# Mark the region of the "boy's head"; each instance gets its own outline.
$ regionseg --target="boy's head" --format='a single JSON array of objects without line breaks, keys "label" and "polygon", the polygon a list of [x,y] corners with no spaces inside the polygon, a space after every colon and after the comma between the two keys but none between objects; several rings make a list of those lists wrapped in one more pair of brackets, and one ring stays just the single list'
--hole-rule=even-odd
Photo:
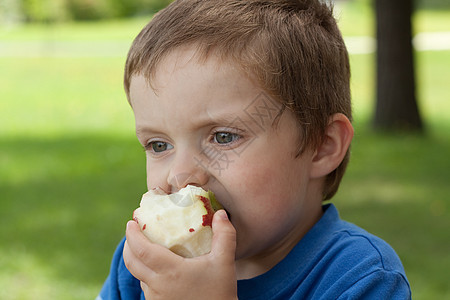
[{"label": "boy's head", "polygon": [[[204,60],[213,55],[222,61],[232,63],[256,82],[270,97],[279,101],[284,109],[289,109],[295,114],[300,132],[298,150],[298,156],[308,149],[315,149],[324,142],[326,129],[333,114],[341,113],[351,119],[350,90],[349,86],[350,74],[347,50],[328,5],[315,0],[185,0],[174,2],[155,16],[136,38],[129,52],[125,70],[125,90],[129,97],[131,77],[142,74],[151,84],[159,63],[173,51],[186,46],[195,47],[197,59]],[[349,151],[337,169],[328,175],[324,186],[323,199],[330,199],[336,192],[349,158]]]}]

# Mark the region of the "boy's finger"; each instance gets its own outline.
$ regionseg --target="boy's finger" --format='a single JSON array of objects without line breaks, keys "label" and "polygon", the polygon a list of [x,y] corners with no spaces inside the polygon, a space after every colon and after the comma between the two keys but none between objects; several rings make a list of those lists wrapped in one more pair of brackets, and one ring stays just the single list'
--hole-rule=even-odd
[{"label": "boy's finger", "polygon": [[153,271],[150,269],[136,257],[130,248],[127,241],[126,240],[123,251],[123,256],[124,262],[126,267],[132,275],[140,280],[149,280],[153,274]]},{"label": "boy's finger", "polygon": [[219,259],[221,259],[234,262],[235,258],[236,244],[236,231],[228,218],[227,213],[223,210],[219,210],[214,214],[212,226],[213,232],[213,236],[211,253]]},{"label": "boy's finger", "polygon": [[126,242],[128,246],[134,257],[143,263],[147,267],[152,270],[156,272],[162,268],[169,268],[179,262],[175,261],[182,258],[172,253],[171,251],[160,245],[150,242],[141,231],[139,225],[134,221],[130,221],[127,223],[126,238]]}]

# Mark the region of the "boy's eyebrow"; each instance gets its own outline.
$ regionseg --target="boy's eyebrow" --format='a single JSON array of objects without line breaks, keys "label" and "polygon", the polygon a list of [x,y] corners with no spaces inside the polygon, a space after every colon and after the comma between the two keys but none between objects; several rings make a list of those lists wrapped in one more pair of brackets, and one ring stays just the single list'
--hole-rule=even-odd
[{"label": "boy's eyebrow", "polygon": [[252,116],[244,112],[242,114],[230,113],[218,114],[214,116],[209,115],[208,118],[200,119],[198,123],[198,127],[213,126],[238,127],[244,127],[251,131],[255,131],[255,125],[257,128],[259,124],[257,124]]},{"label": "boy's eyebrow", "polygon": [[255,118],[256,117],[247,112],[243,111],[242,113],[237,114],[233,114],[229,113],[218,115],[214,117],[206,118],[198,123],[198,127],[219,126],[227,127],[245,131],[249,134],[257,134],[262,131],[266,131],[268,127],[266,126],[273,126],[275,119],[269,121],[263,122]]},{"label": "boy's eyebrow", "polygon": [[[247,131],[250,133],[255,134],[260,131],[265,131],[270,126],[276,126],[278,120],[284,110],[282,109],[273,114],[255,113],[251,111],[247,111],[244,109],[241,113],[237,113],[219,112],[215,114],[207,111],[199,116],[195,116],[191,125],[194,130],[200,128],[218,126],[229,127],[233,127]],[[152,127],[152,124],[146,123],[136,127],[136,135],[139,140],[143,141],[145,135],[161,134],[164,135],[164,129]]]},{"label": "boy's eyebrow", "polygon": [[148,134],[154,131],[152,130],[147,127],[137,127],[136,125],[136,128],[135,133],[137,138],[141,144],[145,146],[145,142],[143,136],[146,134]]},{"label": "boy's eyebrow", "polygon": [[267,126],[275,126],[279,120],[285,109],[285,107],[281,105],[272,105],[271,107],[262,105],[258,106],[255,105],[255,107],[246,107],[244,110],[243,108],[242,113],[235,114],[227,113],[221,115],[219,114],[215,117],[210,116],[210,120],[212,120],[212,123],[219,123],[223,126],[231,126],[235,124],[241,124],[248,128],[252,128],[251,131],[253,131],[256,129],[262,129],[264,132]]},{"label": "boy's eyebrow", "polygon": [[227,124],[232,124],[235,120],[237,117],[237,115],[235,114],[231,114],[227,113],[227,114],[218,115],[216,116],[212,116],[209,114],[208,113],[208,118],[206,118],[203,120],[200,119],[200,124],[222,124],[220,125]]},{"label": "boy's eyebrow", "polygon": [[[211,114],[204,114],[208,117],[196,117],[196,121],[193,122],[193,127],[194,129],[206,127],[211,126],[217,126],[234,127],[232,126],[240,127],[244,126],[251,131],[255,131],[254,126],[259,124],[251,124],[256,122],[249,115],[245,114],[233,114],[227,113],[214,116],[209,115]],[[139,137],[148,134],[164,134],[163,130],[152,127],[149,123],[136,126],[136,136]]]}]

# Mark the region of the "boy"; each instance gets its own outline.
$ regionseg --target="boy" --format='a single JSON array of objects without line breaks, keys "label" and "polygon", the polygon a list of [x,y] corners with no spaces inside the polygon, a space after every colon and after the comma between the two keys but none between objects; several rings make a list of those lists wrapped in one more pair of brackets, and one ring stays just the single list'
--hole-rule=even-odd
[{"label": "boy", "polygon": [[214,235],[211,253],[192,259],[185,259],[147,240],[133,220],[127,224],[126,241],[122,241],[115,253],[110,274],[98,299],[163,299],[410,299],[410,289],[401,263],[395,253],[386,243],[355,226],[340,220],[336,208],[331,204],[321,204],[335,194],[349,158],[349,148],[352,136],[348,54],[330,8],[317,0],[185,0],[174,2],[154,17],[136,38],[129,52],[125,70],[125,90],[135,116],[137,137],[146,150],[148,187],[174,192],[189,184],[212,190],[225,209],[216,213],[212,224]]}]

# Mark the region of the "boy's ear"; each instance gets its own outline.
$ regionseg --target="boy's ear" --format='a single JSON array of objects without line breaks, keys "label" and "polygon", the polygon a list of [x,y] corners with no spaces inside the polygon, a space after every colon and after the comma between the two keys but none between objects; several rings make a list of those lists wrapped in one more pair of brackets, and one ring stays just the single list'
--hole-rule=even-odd
[{"label": "boy's ear", "polygon": [[329,122],[327,129],[326,129],[324,142],[317,148],[312,158],[311,178],[318,178],[326,176],[337,168],[343,160],[352,140],[354,131],[350,121],[346,116],[340,113],[338,113],[331,116]]}]

